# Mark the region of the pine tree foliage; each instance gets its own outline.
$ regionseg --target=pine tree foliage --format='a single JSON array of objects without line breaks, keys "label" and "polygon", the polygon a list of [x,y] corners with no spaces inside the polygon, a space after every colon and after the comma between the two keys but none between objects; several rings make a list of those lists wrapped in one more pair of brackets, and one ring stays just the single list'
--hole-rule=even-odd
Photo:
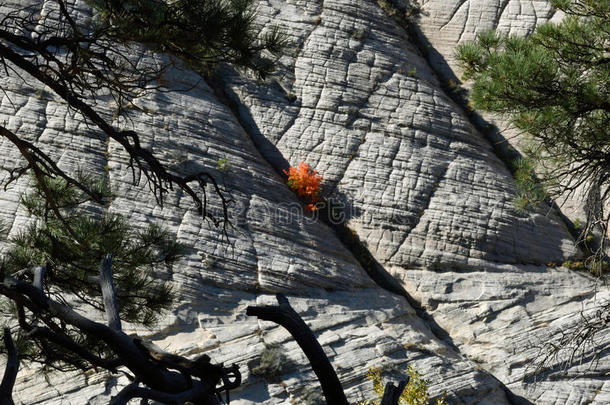
[{"label": "pine tree foliage", "polygon": [[[516,179],[522,191],[516,202],[522,207],[540,202],[548,195],[553,196],[563,193],[571,193],[578,189],[586,190],[589,222],[584,229],[586,234],[595,226],[603,228],[602,235],[607,227],[608,217],[604,212],[604,205],[610,198],[610,0],[551,0],[552,5],[566,14],[561,22],[541,24],[529,37],[509,36],[490,31],[479,34],[475,42],[461,44],[457,50],[457,58],[463,71],[463,79],[474,79],[471,96],[476,108],[508,115],[513,124],[531,139],[525,152],[527,161],[517,165],[521,170]],[[535,185],[534,170],[540,177],[544,190]],[[531,174],[524,174],[528,166]]]},{"label": "pine tree foliage", "polygon": [[[463,79],[474,79],[471,96],[476,108],[507,115],[515,126],[530,138],[524,147],[525,159],[514,162],[515,176],[521,193],[516,200],[517,209],[524,210],[550,196],[569,195],[580,189],[584,191],[587,221],[580,229],[580,242],[588,256],[584,263],[597,276],[608,268],[606,246],[610,217],[604,210],[610,200],[610,0],[551,0],[552,5],[566,14],[559,23],[548,23],[541,25],[528,37],[509,36],[490,31],[479,34],[475,42],[461,44],[457,50],[457,59],[463,70]],[[543,372],[548,366],[567,368],[576,363],[591,361],[590,349],[597,351],[596,340],[599,335],[607,332],[610,322],[610,302],[598,302],[595,311],[588,315],[582,314],[582,321],[566,332],[542,345],[539,364],[536,372]],[[592,355],[594,360],[604,351]]]},{"label": "pine tree foliage", "polygon": [[[172,292],[166,280],[167,267],[176,262],[183,249],[165,229],[152,225],[142,230],[133,230],[124,218],[107,210],[111,197],[107,182],[64,171],[41,145],[29,141],[31,134],[0,125],[0,135],[19,151],[24,161],[9,167],[4,189],[27,173],[33,174],[33,191],[22,198],[22,203],[36,221],[10,240],[0,259],[0,291],[6,299],[2,311],[12,313],[11,328],[18,333],[16,344],[20,358],[44,364],[44,369],[77,370],[103,369],[116,374],[121,367],[129,369],[134,381],[117,395],[117,404],[138,397],[177,403],[180,398],[197,403],[219,403],[218,394],[239,386],[241,379],[238,368],[212,364],[205,354],[191,360],[163,352],[136,336],[127,336],[117,324],[106,326],[78,313],[86,309],[111,313],[108,317],[151,327],[172,302]],[[5,84],[19,80],[33,92],[43,87],[52,100],[63,103],[82,119],[92,134],[104,142],[115,141],[126,151],[135,182],[145,180],[160,205],[165,194],[176,189],[192,198],[200,214],[227,232],[229,200],[212,175],[205,171],[190,173],[177,172],[161,163],[140,141],[140,135],[127,127],[130,109],[139,109],[134,100],[166,85],[165,74],[169,69],[188,67],[206,75],[222,62],[264,78],[271,73],[278,55],[287,46],[284,36],[275,28],[263,30],[255,23],[254,0],[85,0],[91,9],[74,0],[51,0],[43,3],[34,1],[0,4],[0,76]],[[206,210],[208,185],[220,199],[223,212],[221,219]],[[100,263],[107,254],[112,254],[111,278],[115,288],[100,289],[112,285],[99,279]],[[109,100],[114,100],[115,113],[113,117],[97,104],[109,105]],[[41,281],[31,269],[43,265],[47,272]],[[11,332],[5,328],[5,341],[11,341]],[[8,98],[12,93],[0,86]]]},{"label": "pine tree foliage", "polygon": [[274,61],[267,56],[280,55],[287,45],[285,35],[276,27],[272,27],[259,36],[260,29],[255,22],[255,6],[253,0],[180,0],[169,2],[161,0],[88,0],[97,11],[98,28],[122,42],[131,42],[142,43],[155,50],[176,55],[196,69],[206,71],[218,63],[230,63],[239,68],[248,70],[263,78],[270,74],[274,69]]},{"label": "pine tree foliage", "polygon": [[[116,298],[121,318],[126,321],[150,327],[154,325],[160,315],[171,306],[173,297],[170,286],[164,280],[163,273],[180,258],[183,248],[167,230],[153,224],[142,230],[134,230],[123,217],[93,203],[87,195],[62,179],[46,179],[46,185],[53,195],[62,212],[62,218],[57,217],[51,209],[40,186],[34,181],[34,190],[22,198],[22,203],[36,221],[17,235],[9,239],[9,248],[0,262],[0,273],[13,275],[25,281],[31,279],[31,272],[21,270],[43,265],[47,269],[45,284],[46,293],[51,299],[68,304],[78,303],[79,307],[88,307],[103,313],[104,307],[98,278],[100,262],[108,253],[112,254]],[[43,339],[34,339],[34,346],[20,343],[27,340],[27,330],[21,329],[21,339],[17,339],[18,347],[22,356],[62,370],[72,367],[83,369],[91,368],[85,360]],[[101,358],[106,348],[97,337],[85,334],[76,329],[64,325],[62,331],[83,347],[94,348]],[[106,181],[94,181],[90,178],[81,178],[82,182],[98,192],[107,199],[111,198]],[[30,314],[28,324],[34,324],[36,314]]]},{"label": "pine tree foliage", "polygon": [[544,150],[546,158],[556,171],[555,178],[569,177],[568,187],[572,188],[592,178],[606,185],[610,177],[610,138],[608,122],[610,110],[610,2],[581,0],[576,1],[554,0],[552,4],[567,14],[559,24],[549,23],[540,26],[528,37],[507,36],[491,31],[480,34],[475,42],[460,45],[457,52],[458,59],[464,72],[463,79],[475,79],[471,96],[476,107],[488,111],[510,114],[515,125],[534,138],[536,145]]},{"label": "pine tree foliage", "polygon": [[[154,89],[162,89],[167,83],[165,76],[168,69],[189,67],[206,75],[222,62],[264,77],[268,76],[275,66],[274,61],[287,45],[285,37],[276,27],[264,30],[255,23],[254,0],[179,0],[167,2],[160,0],[88,0],[92,10],[84,10],[81,3],[70,0],[52,0],[44,3],[44,14],[39,2],[27,2],[20,8],[11,9],[0,4],[0,75],[21,79],[26,86],[32,82],[35,90],[43,86],[80,115],[101,140],[112,139],[122,146],[129,157],[128,164],[134,173],[134,182],[144,178],[160,205],[168,191],[180,189],[194,201],[200,214],[225,232],[229,223],[227,207],[230,201],[221,190],[214,177],[207,171],[183,173],[164,166],[140,141],[140,134],[125,127],[130,121],[115,118],[129,116],[129,111],[141,109],[133,102]],[[17,148],[25,160],[25,165],[6,168],[10,173],[9,184],[29,171],[34,171],[38,182],[43,177],[61,177],[86,191],[72,175],[59,168],[43,147],[29,142],[27,136],[0,125],[0,134]],[[206,211],[206,189],[209,185],[221,200],[223,211],[222,218]],[[98,101],[108,106],[109,96],[114,100],[115,114],[111,121],[106,112],[98,111]],[[85,16],[91,11],[92,19]]]}]

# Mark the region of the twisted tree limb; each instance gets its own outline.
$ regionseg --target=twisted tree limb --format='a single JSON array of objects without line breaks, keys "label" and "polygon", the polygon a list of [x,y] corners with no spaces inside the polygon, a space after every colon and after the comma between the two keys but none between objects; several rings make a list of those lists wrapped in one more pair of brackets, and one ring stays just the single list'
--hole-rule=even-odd
[{"label": "twisted tree limb", "polygon": [[0,405],[13,405],[12,392],[16,378],[19,366],[18,354],[12,338],[9,328],[4,328],[3,340],[8,356],[7,362],[2,380],[0,384]]},{"label": "twisted tree limb", "polygon": [[[119,143],[129,155],[129,166],[134,173],[134,182],[136,182],[135,171],[136,167],[146,178],[149,186],[159,204],[163,203],[164,195],[175,187],[181,189],[195,202],[197,211],[216,226],[221,226],[226,237],[227,229],[230,224],[227,206],[231,201],[220,188],[213,176],[205,171],[185,176],[170,172],[151,152],[141,146],[138,134],[133,131],[116,129],[84,100],[85,90],[95,91],[95,87],[81,89],[66,65],[59,61],[51,50],[57,41],[68,42],[62,47],[76,46],[78,49],[87,38],[80,36],[76,38],[69,37],[61,38],[57,37],[51,42],[38,43],[23,35],[16,35],[0,28],[0,63],[6,68],[8,62],[48,87],[72,108],[82,114],[85,119],[96,126],[108,137]],[[0,134],[7,138],[18,147],[21,153],[28,162],[27,167],[11,170],[11,181],[23,174],[28,169],[34,170],[38,181],[43,186],[40,175],[58,176],[75,185],[89,195],[97,198],[76,179],[59,169],[48,155],[30,143],[21,139],[2,126]],[[220,197],[223,211],[222,218],[218,218],[206,209],[207,197],[205,188],[208,183],[212,185],[214,192]],[[46,65],[21,53],[17,50],[32,52],[47,61]],[[112,79],[101,77],[97,79],[110,83]],[[133,81],[144,90],[146,86],[137,81]],[[50,68],[50,61],[57,65],[56,69]],[[59,218],[63,218],[60,213],[54,212]],[[119,93],[124,92],[119,85]],[[95,38],[88,38],[95,43]],[[127,55],[120,55],[128,60]],[[137,68],[133,66],[133,70],[137,72]],[[98,57],[103,58],[102,52]]]},{"label": "twisted tree limb", "polygon": [[210,382],[206,384],[201,384],[182,392],[173,394],[157,390],[141,387],[139,385],[139,381],[136,380],[122,389],[110,402],[110,405],[126,405],[132,398],[141,398],[145,400],[154,400],[169,405],[182,405],[188,402],[192,402],[196,401],[196,405],[216,405],[220,404],[216,397],[208,394],[206,398],[202,400],[201,397],[209,393],[214,391],[214,383]]},{"label": "twisted tree limb", "polygon": [[337,375],[328,358],[311,330],[302,319],[290,305],[286,297],[282,294],[275,295],[280,306],[249,306],[245,313],[250,316],[255,316],[260,319],[274,322],[284,327],[295,339],[307,357],[321,385],[325,397],[328,404],[339,405],[348,405],[347,399]]},{"label": "twisted tree limb", "polygon": [[[48,343],[52,343],[94,365],[116,373],[119,367],[126,367],[135,377],[134,381],[120,392],[113,400],[112,404],[125,404],[131,399],[154,400],[169,404],[182,404],[188,401],[198,405],[219,405],[219,393],[235,388],[241,384],[241,376],[236,365],[226,368],[221,365],[212,364],[207,354],[193,360],[167,353],[150,343],[125,334],[120,328],[120,322],[112,281],[111,255],[107,255],[100,268],[100,282],[105,290],[103,295],[107,313],[111,313],[109,326],[91,320],[77,313],[73,309],[46,296],[42,291],[44,268],[35,268],[35,286],[6,274],[0,275],[0,293],[15,302],[18,308],[20,327],[26,332],[25,336],[34,339],[45,347]],[[105,358],[94,354],[73,340],[60,324],[69,325],[90,336],[94,336],[105,344],[115,357]],[[12,340],[5,330],[5,344],[9,350],[9,365],[16,364],[10,373],[8,366],[0,390],[0,405],[13,403],[1,401],[10,400],[18,363],[13,360],[11,348]],[[42,321],[50,327],[34,326],[28,323],[26,311],[30,312],[34,318]],[[216,387],[222,381],[222,387]]]},{"label": "twisted tree limb", "polygon": [[118,358],[112,358],[108,359],[97,356],[92,353],[84,347],[75,342],[75,341],[65,334],[54,332],[50,329],[46,327],[31,327],[26,334],[27,337],[41,339],[51,342],[79,356],[93,365],[110,371],[115,373],[117,368],[123,365],[123,361]]},{"label": "twisted tree limb", "polygon": [[[275,295],[279,306],[247,306],[246,315],[255,316],[260,319],[274,322],[283,327],[291,334],[306,355],[321,385],[327,404],[332,405],[347,405],[348,402],[335,370],[312,331],[298,314],[290,305],[286,297],[279,293]],[[389,381],[386,385],[381,405],[398,405],[398,401],[408,382],[408,378],[399,383],[398,387]]]}]

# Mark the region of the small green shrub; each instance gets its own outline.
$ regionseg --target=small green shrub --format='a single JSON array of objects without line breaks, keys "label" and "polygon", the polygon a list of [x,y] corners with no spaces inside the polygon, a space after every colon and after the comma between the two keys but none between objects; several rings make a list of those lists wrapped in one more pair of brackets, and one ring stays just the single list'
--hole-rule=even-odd
[{"label": "small green shrub", "polygon": [[299,403],[303,405],[325,405],[327,404],[322,394],[318,389],[311,387],[307,387],[303,389],[302,394],[299,399]]},{"label": "small green shrub", "polygon": [[228,159],[226,158],[222,158],[218,160],[217,165],[218,170],[223,171],[221,172],[226,173],[230,170],[232,166]]},{"label": "small green shrub", "polygon": [[518,212],[523,213],[535,206],[543,202],[547,195],[547,194],[543,186],[536,177],[532,161],[528,159],[519,158],[512,163],[514,170],[514,175],[517,186],[519,190],[518,194],[514,201],[515,208]]},{"label": "small green shrub", "polygon": [[360,29],[355,29],[351,34],[351,38],[360,41],[364,39],[366,35],[366,32],[364,28],[358,28]]},{"label": "small green shrub", "polygon": [[573,226],[575,230],[580,230],[582,228],[582,224],[580,220],[578,218],[573,221]]},{"label": "small green shrub", "polygon": [[[444,394],[433,402],[431,402],[428,392],[430,381],[423,378],[422,374],[411,365],[408,366],[409,381],[399,400],[399,405],[448,405]],[[382,370],[374,367],[369,369],[367,376],[373,383],[373,389],[380,400],[367,401],[358,403],[360,405],[379,405],[384,393],[385,387],[382,376]]]},{"label": "small green shrub", "polygon": [[282,351],[278,345],[268,345],[261,354],[259,365],[251,369],[253,375],[274,379],[280,375],[283,369],[283,365],[285,362],[285,357],[282,352]]}]

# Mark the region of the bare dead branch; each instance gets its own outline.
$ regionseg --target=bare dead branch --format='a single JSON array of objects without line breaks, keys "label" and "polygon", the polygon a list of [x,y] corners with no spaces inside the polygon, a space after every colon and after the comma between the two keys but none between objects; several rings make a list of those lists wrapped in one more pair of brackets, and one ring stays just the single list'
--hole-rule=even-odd
[{"label": "bare dead branch", "polygon": [[280,306],[249,306],[245,313],[250,316],[255,316],[260,319],[274,322],[282,326],[292,335],[307,357],[319,381],[328,404],[347,405],[347,399],[337,375],[328,358],[311,330],[302,319],[290,305],[286,297],[282,294],[275,295]]},{"label": "bare dead branch", "polygon": [[214,387],[211,383],[203,384],[198,384],[194,387],[179,393],[173,394],[161,391],[140,387],[138,381],[135,381],[125,387],[111,400],[110,405],[126,405],[128,401],[134,398],[139,398],[157,401],[169,405],[182,405],[187,402],[197,400],[196,404],[209,405],[216,405],[221,404],[213,393]]},{"label": "bare dead branch", "polygon": [[46,268],[44,267],[38,266],[34,268],[34,271],[33,286],[37,288],[44,294],[43,284],[44,278],[46,272]]},{"label": "bare dead branch", "polygon": [[397,388],[392,382],[387,382],[385,387],[384,394],[381,401],[380,405],[398,405],[399,403],[400,396],[406,387],[409,379],[407,376],[407,380],[401,380]]},{"label": "bare dead branch", "polygon": [[29,143],[20,139],[19,137],[4,127],[0,126],[0,134],[17,146],[21,154],[26,160],[28,162],[28,166],[34,173],[36,179],[50,206],[52,211],[63,224],[70,235],[76,240],[78,240],[77,236],[61,213],[59,208],[48,187],[45,178],[48,174],[44,172],[40,165],[40,159],[30,151]]},{"label": "bare dead branch", "polygon": [[[218,395],[223,391],[227,391],[227,403],[229,399],[228,390],[233,389],[241,384],[241,376],[236,364],[229,368],[211,363],[208,355],[203,355],[193,361],[164,351],[153,344],[127,335],[119,329],[114,329],[86,318],[65,305],[52,300],[42,293],[39,288],[5,274],[0,283],[0,294],[12,299],[17,304],[20,327],[26,332],[26,336],[31,338],[49,353],[57,355],[57,350],[48,344],[52,343],[68,351],[97,367],[101,367],[112,372],[118,372],[117,368],[123,366],[133,373],[137,382],[125,388],[115,399],[116,404],[126,403],[131,398],[140,398],[161,401],[168,404],[180,404],[189,401],[199,404],[219,404]],[[108,359],[97,356],[75,341],[56,322],[73,326],[83,333],[103,341],[117,357]],[[33,326],[28,323],[25,309],[32,312],[35,319],[43,320],[49,327]],[[108,255],[101,267],[111,265]],[[110,274],[106,271],[101,270],[101,279]],[[64,358],[69,365],[74,358]],[[222,386],[216,387],[222,381]]]},{"label": "bare dead branch", "polygon": [[599,357],[610,344],[605,337],[610,326],[610,300],[601,300],[592,310],[581,311],[580,317],[567,327],[557,331],[554,338],[535,346],[538,351],[535,361],[528,368],[534,369],[526,375],[528,379],[534,379],[555,373],[565,374],[572,365],[589,363],[589,367],[594,369]]},{"label": "bare dead branch", "polygon": [[[158,87],[155,82],[173,62],[160,64],[151,57],[149,62],[135,62],[134,54],[145,52],[141,46],[132,42],[125,43],[114,37],[110,26],[102,25],[94,28],[73,19],[64,0],[56,0],[57,6],[42,16],[32,7],[25,7],[5,15],[0,26],[0,60],[9,76],[8,69],[16,76],[28,75],[48,87],[58,96],[67,102],[68,106],[83,115],[87,123],[95,125],[108,137],[118,142],[129,155],[128,167],[132,169],[134,182],[138,182],[136,170],[145,178],[158,203],[162,205],[165,195],[175,187],[182,190],[195,202],[197,211],[216,226],[223,225],[222,230],[225,237],[230,223],[227,208],[229,202],[210,174],[204,171],[189,175],[182,175],[168,171],[152,153],[141,146],[138,134],[133,131],[117,130],[93,109],[98,96],[108,93],[116,100],[118,112],[126,111],[125,105],[133,106],[131,100]],[[39,175],[60,176],[87,193],[86,187],[59,169],[48,156],[33,145],[14,136],[12,140],[17,146],[28,162],[27,166],[11,170],[9,184],[29,169],[35,169],[32,162],[39,164],[42,169],[35,175],[40,183]],[[207,211],[206,185],[208,181],[212,183],[214,191],[220,198],[223,206],[222,219]],[[37,35],[29,35],[35,31]]]},{"label": "bare dead branch", "polygon": [[110,328],[118,331],[122,331],[117,301],[116,298],[112,273],[112,254],[108,254],[101,262],[100,267],[100,283],[108,325]]},{"label": "bare dead branch", "polygon": [[49,328],[43,327],[32,327],[28,330],[24,328],[27,332],[25,335],[34,339],[46,340],[58,345],[75,354],[94,365],[115,373],[117,368],[123,365],[123,361],[119,358],[113,359],[105,359],[93,354],[83,347],[75,342],[70,337],[65,334],[53,332]]},{"label": "bare dead branch", "polygon": [[13,405],[12,392],[15,382],[19,367],[19,362],[17,350],[12,339],[10,329],[8,328],[4,328],[3,338],[4,344],[7,350],[8,357],[7,362],[2,380],[0,384],[0,405]]},{"label": "bare dead branch", "polygon": [[124,365],[137,375],[141,376],[143,382],[152,387],[162,387],[170,392],[179,392],[186,389],[186,383],[181,375],[163,368],[159,367],[141,352],[130,337],[123,332],[114,330],[100,323],[91,320],[83,316],[66,306],[41,295],[40,290],[27,283],[15,279],[5,274],[3,279],[0,283],[0,293],[14,300],[21,300],[24,306],[36,314],[46,314],[57,318],[63,322],[77,328],[88,335],[95,336],[107,344],[118,357],[124,360]]},{"label": "bare dead branch", "polygon": [[13,132],[0,125],[0,135],[6,138],[17,147],[24,158],[28,161],[28,165],[8,170],[14,172],[8,182],[4,186],[5,191],[8,185],[22,176],[28,170],[32,167],[32,164],[36,164],[45,176],[52,177],[60,177],[70,184],[76,187],[91,198],[93,201],[102,202],[99,195],[93,193],[79,181],[66,173],[58,167],[54,160],[33,144],[21,138]]}]

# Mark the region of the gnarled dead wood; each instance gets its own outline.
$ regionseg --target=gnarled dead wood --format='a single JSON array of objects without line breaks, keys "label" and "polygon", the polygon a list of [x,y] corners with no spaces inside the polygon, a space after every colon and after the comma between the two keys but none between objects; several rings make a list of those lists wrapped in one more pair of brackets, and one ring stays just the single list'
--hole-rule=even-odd
[{"label": "gnarled dead wood", "polygon": [[384,394],[381,401],[380,405],[398,405],[400,396],[406,387],[409,379],[408,377],[407,380],[402,380],[397,387],[391,382],[386,383]]},{"label": "gnarled dead wood", "polygon": [[[182,404],[189,401],[195,404],[216,405],[220,403],[219,396],[221,392],[226,391],[228,404],[228,390],[235,388],[241,384],[241,376],[236,365],[226,368],[221,365],[212,364],[209,357],[205,355],[193,360],[165,352],[151,343],[126,334],[112,321],[109,326],[91,320],[79,314],[71,308],[48,297],[42,291],[44,268],[38,268],[35,272],[35,286],[5,273],[0,280],[0,293],[17,303],[19,318],[19,325],[26,332],[25,336],[34,339],[47,349],[51,343],[94,365],[116,373],[119,367],[126,367],[135,377],[134,381],[120,392],[113,400],[112,404],[124,404],[133,398],[149,399],[171,404]],[[72,339],[65,329],[57,325],[69,325],[88,335],[93,336],[105,343],[113,357],[107,358],[93,354]],[[111,285],[112,275],[110,254],[102,262],[100,273],[100,282],[106,285],[105,302],[106,310],[115,313],[110,317],[118,319],[118,309]],[[0,392],[10,396],[14,382],[14,375],[6,371]],[[44,323],[48,326],[34,326],[28,322],[28,316]],[[5,344],[9,350],[9,364],[15,364],[12,358],[9,342]],[[5,342],[11,337],[5,333]]]},{"label": "gnarled dead wood", "polygon": [[[284,327],[295,339],[306,355],[321,385],[327,404],[332,405],[347,405],[348,402],[336,372],[312,331],[298,314],[290,305],[286,297],[282,294],[276,294],[276,298],[279,304],[278,306],[247,306],[246,315],[255,316],[263,320],[271,321]],[[400,382],[397,388],[392,382],[387,382],[381,405],[398,405],[399,398],[408,383],[408,379]]]},{"label": "gnarled dead wood", "polygon": [[284,327],[295,339],[307,357],[321,385],[325,397],[328,404],[339,405],[348,405],[347,399],[337,375],[328,358],[311,330],[302,319],[290,305],[286,297],[282,294],[275,295],[280,306],[249,306],[246,311],[247,315],[274,322]]},{"label": "gnarled dead wood", "polygon": [[17,350],[12,339],[10,329],[8,328],[4,328],[3,340],[8,356],[7,362],[2,380],[0,384],[0,405],[13,405],[12,392],[16,378],[19,366],[19,362]]},{"label": "gnarled dead wood", "polygon": [[112,274],[112,254],[108,254],[101,262],[100,267],[100,285],[102,293],[105,311],[107,318],[108,326],[113,329],[119,331],[121,330],[121,324],[114,286]]}]

